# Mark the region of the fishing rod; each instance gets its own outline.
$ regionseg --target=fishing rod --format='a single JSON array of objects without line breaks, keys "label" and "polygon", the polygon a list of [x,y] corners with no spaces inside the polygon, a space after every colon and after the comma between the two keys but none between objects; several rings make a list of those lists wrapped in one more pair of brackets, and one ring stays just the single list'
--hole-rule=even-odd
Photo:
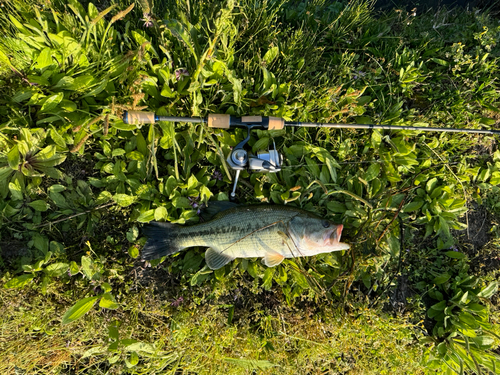
[{"label": "fishing rod", "polygon": [[236,127],[245,127],[248,135],[231,152],[227,159],[229,166],[236,171],[235,181],[231,195],[231,199],[235,199],[235,191],[241,170],[248,169],[253,172],[264,172],[275,173],[280,171],[283,157],[277,150],[275,146],[267,151],[260,151],[255,155],[250,154],[243,148],[250,139],[251,130],[257,129],[268,130],[279,130],[285,127],[311,127],[315,128],[360,129],[401,130],[445,132],[456,133],[468,133],[498,135],[500,130],[455,128],[406,126],[398,125],[354,124],[322,123],[287,121],[279,117],[261,116],[246,116],[238,117],[227,114],[209,114],[207,118],[174,117],[157,115],[153,112],[133,111],[126,111],[123,116],[123,121],[127,124],[138,124],[155,123],[161,121],[193,123],[203,123],[212,128],[230,129]]}]

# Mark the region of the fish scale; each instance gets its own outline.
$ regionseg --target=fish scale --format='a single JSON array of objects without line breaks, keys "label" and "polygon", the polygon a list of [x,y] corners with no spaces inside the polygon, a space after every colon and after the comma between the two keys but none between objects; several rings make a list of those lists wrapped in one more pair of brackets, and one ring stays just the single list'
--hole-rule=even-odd
[{"label": "fish scale", "polygon": [[289,256],[297,256],[297,250],[292,241],[286,241],[287,222],[299,213],[297,210],[279,209],[258,206],[254,208],[240,209],[231,209],[220,213],[209,222],[187,227],[180,228],[178,235],[179,245],[183,247],[202,246],[209,247],[235,257],[255,257],[262,256],[262,251],[276,251]]}]

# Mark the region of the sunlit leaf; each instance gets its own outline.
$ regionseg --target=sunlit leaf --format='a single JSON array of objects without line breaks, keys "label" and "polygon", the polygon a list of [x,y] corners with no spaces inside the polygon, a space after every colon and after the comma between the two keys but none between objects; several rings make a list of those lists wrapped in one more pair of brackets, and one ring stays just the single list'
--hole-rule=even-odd
[{"label": "sunlit leaf", "polygon": [[65,313],[62,319],[62,324],[68,324],[80,318],[84,315],[90,310],[91,310],[95,303],[99,298],[99,296],[92,297],[88,297],[80,300]]},{"label": "sunlit leaf", "polygon": [[103,308],[110,309],[115,309],[119,307],[118,303],[116,303],[115,297],[108,292],[107,292],[103,294],[99,303],[99,306]]}]

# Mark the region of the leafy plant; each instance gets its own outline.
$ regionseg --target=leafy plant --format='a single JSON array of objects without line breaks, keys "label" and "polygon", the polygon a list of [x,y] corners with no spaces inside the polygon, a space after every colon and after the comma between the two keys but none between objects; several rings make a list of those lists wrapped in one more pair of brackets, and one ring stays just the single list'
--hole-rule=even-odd
[{"label": "leafy plant", "polygon": [[[205,267],[202,249],[194,248],[148,265],[140,260],[141,224],[154,220],[186,225],[198,222],[198,212],[212,200],[227,200],[232,174],[226,162],[227,154],[247,135],[240,129],[229,131],[179,123],[125,124],[121,117],[124,110],[149,110],[161,115],[204,117],[209,113],[276,116],[295,121],[368,123],[479,128],[498,126],[498,24],[482,12],[443,10],[419,14],[396,10],[374,14],[371,1],[228,1],[188,2],[143,0],[133,3],[50,2],[7,0],[0,15],[0,180],[2,300],[7,313],[2,316],[1,372],[99,371],[131,373],[170,372],[304,372],[423,372],[427,364],[443,371],[493,371],[497,311],[486,303],[496,286],[483,287],[496,276],[470,272],[466,256],[452,250],[467,206],[483,203],[493,216],[498,213],[499,160],[493,137],[408,131],[370,131],[303,128],[252,132],[249,143],[253,153],[275,144],[286,158],[281,172],[272,175],[240,173],[241,202],[291,204],[319,214],[345,226],[343,235],[351,246],[350,251],[286,260],[276,268],[265,268],[258,259],[239,259],[214,272]],[[426,309],[427,346],[416,344],[422,334],[413,324],[421,321]],[[396,292],[403,294],[396,309],[387,314]],[[494,217],[484,228],[495,236]],[[425,363],[416,363],[425,349]],[[461,248],[472,259],[475,253]]]}]

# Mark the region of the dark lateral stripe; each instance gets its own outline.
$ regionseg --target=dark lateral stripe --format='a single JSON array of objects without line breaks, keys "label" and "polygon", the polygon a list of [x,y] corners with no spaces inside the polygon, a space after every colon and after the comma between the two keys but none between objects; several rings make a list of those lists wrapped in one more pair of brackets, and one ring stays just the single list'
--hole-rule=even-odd
[{"label": "dark lateral stripe", "polygon": [[182,231],[184,236],[189,235],[194,235],[202,237],[215,236],[223,234],[233,233],[236,235],[240,233],[245,235],[253,232],[257,232],[261,229],[267,229],[266,226],[261,226],[251,225],[244,227],[240,225],[234,225],[230,226],[220,226],[209,228],[197,228],[198,226],[189,227],[185,227],[185,230]]}]

